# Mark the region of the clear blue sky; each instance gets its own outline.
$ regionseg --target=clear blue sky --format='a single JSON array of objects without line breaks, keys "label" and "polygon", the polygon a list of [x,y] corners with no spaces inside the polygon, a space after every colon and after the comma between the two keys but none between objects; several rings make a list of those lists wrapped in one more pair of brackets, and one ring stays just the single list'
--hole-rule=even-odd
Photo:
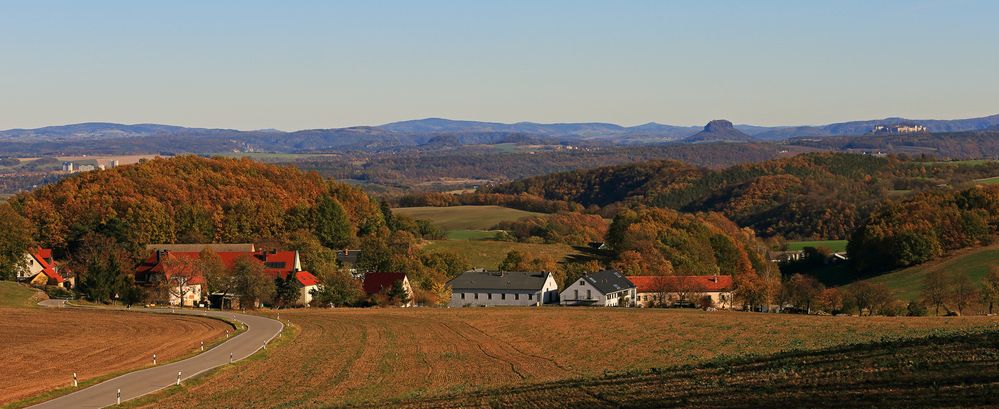
[{"label": "clear blue sky", "polygon": [[537,122],[603,121],[631,125],[649,122],[694,125],[716,118],[755,124],[813,124],[896,115],[917,118],[960,118],[999,113],[999,2],[993,1],[488,1],[88,1],[0,1],[0,129],[91,121],[144,122],[213,127],[298,129],[373,124],[424,117]]}]

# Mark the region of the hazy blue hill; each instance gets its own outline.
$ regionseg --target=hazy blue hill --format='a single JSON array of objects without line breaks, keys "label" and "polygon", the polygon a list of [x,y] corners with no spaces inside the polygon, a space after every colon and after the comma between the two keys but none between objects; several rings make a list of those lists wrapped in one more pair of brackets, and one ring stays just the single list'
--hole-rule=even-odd
[{"label": "hazy blue hill", "polygon": [[735,142],[742,142],[753,141],[753,137],[735,128],[731,122],[726,120],[712,120],[706,125],[702,131],[683,140],[686,142],[718,142],[722,141]]}]

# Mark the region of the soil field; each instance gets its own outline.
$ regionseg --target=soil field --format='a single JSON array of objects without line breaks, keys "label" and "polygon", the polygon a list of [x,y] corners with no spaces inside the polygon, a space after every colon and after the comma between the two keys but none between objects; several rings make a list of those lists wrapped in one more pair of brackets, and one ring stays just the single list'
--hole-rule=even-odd
[{"label": "soil field", "polygon": [[787,352],[765,357],[719,361],[691,368],[670,368],[626,375],[554,382],[524,387],[504,388],[478,393],[407,402],[395,406],[415,408],[574,408],[751,407],[893,407],[916,408],[961,407],[994,407],[999,404],[999,393],[994,389],[999,380],[999,331],[837,347],[819,351]]},{"label": "soil field", "polygon": [[530,212],[498,206],[453,206],[451,207],[421,207],[399,208],[393,209],[393,213],[406,215],[416,219],[424,219],[429,220],[445,231],[454,230],[488,230],[501,221],[514,221],[524,217],[544,215],[540,213]]},{"label": "soil field", "polygon": [[[972,328],[995,327],[995,320],[989,317],[929,318],[847,317],[798,316],[717,311],[616,309],[543,307],[530,308],[313,310],[283,311],[280,318],[289,320],[298,332],[293,339],[268,351],[266,358],[216,372],[205,380],[154,397],[148,407],[165,408],[213,407],[329,407],[334,406],[387,407],[406,402],[454,397],[475,397],[496,389],[546,387],[555,383],[647,373],[653,368],[671,368],[766,356],[789,351],[815,351],[849,345],[952,333]],[[838,376],[850,376],[848,370]]]},{"label": "soil field", "polygon": [[155,352],[160,363],[195,352],[203,341],[207,343],[222,336],[230,326],[218,320],[187,316],[73,309],[0,308],[0,375],[0,405],[12,402],[50,390],[71,385],[72,373],[76,372],[80,381],[126,370],[137,369],[151,365],[151,355]]}]

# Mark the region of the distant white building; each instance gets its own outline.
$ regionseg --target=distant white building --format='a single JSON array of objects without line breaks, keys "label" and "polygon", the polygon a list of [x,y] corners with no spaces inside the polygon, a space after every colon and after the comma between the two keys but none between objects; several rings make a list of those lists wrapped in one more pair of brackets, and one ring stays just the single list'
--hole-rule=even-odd
[{"label": "distant white building", "polygon": [[623,274],[618,271],[609,270],[585,274],[568,286],[560,293],[560,304],[565,305],[618,306],[634,306],[637,294],[636,286]]},{"label": "distant white building", "polygon": [[473,270],[463,273],[448,283],[452,291],[451,307],[472,306],[534,306],[558,302],[558,286],[551,273],[543,272],[508,272]]},{"label": "distant white building", "polygon": [[925,126],[916,124],[898,124],[894,125],[876,125],[872,131],[872,133],[904,134],[909,133],[927,132],[927,128]]}]

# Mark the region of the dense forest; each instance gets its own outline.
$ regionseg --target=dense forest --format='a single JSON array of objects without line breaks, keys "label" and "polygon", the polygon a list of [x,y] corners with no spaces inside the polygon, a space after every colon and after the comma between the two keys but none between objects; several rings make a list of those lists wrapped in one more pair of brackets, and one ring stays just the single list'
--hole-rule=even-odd
[{"label": "dense forest", "polygon": [[847,239],[865,217],[881,202],[917,191],[937,189],[942,186],[959,186],[999,174],[999,162],[972,163],[924,162],[904,158],[835,153],[813,153],[749,164],[741,164],[718,170],[694,166],[674,161],[656,161],[540,176],[482,189],[486,193],[511,195],[526,194],[542,199],[575,203],[585,207],[601,206],[605,215],[613,214],[617,207],[641,204],[690,212],[711,211],[720,212],[741,226],[750,227],[763,236],[781,236],[787,238]]},{"label": "dense forest", "polygon": [[[467,146],[450,149],[418,149],[386,153],[336,153],[326,156],[312,156],[287,162],[304,170],[315,171],[328,177],[361,181],[368,187],[376,186],[389,191],[442,190],[515,180],[527,177],[594,167],[637,162],[655,159],[671,159],[711,168],[729,166],[733,164],[755,162],[773,158],[777,155],[777,145],[767,143],[752,143],[742,144],[719,143],[715,144],[672,144],[636,147],[595,146],[569,149],[559,146],[509,146],[512,151],[505,151],[494,146]],[[451,179],[465,182],[456,186],[429,182]]]},{"label": "dense forest", "polygon": [[904,200],[887,202],[878,207],[852,235],[848,248],[851,261],[859,272],[867,274],[877,273],[918,264],[931,260],[949,251],[991,243],[999,232],[999,186],[994,185],[957,191],[940,191],[920,193]]}]

